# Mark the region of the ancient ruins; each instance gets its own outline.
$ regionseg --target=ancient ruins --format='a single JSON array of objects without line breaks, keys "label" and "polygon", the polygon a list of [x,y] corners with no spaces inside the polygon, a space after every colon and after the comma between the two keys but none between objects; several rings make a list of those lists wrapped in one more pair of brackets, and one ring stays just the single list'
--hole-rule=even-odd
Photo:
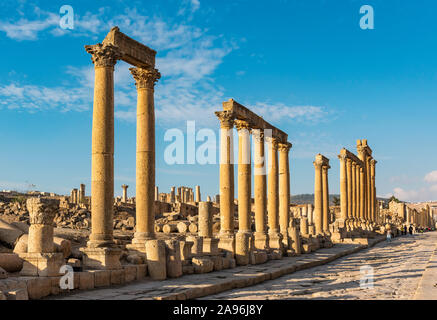
[{"label": "ancient ruins", "polygon": [[[155,124],[154,95],[155,85],[161,76],[155,66],[156,51],[132,39],[114,27],[101,43],[84,46],[91,57],[95,72],[92,136],[91,196],[86,196],[84,184],[72,189],[70,196],[0,193],[0,299],[38,299],[49,295],[121,284],[148,278],[156,281],[191,274],[207,273],[242,266],[261,264],[274,260],[306,254],[341,243],[367,244],[370,238],[384,237],[388,229],[396,235],[406,226],[417,228],[435,228],[432,206],[422,207],[401,202],[391,202],[387,205],[376,197],[376,162],[366,139],[357,140],[356,153],[343,148],[338,156],[340,163],[340,205],[330,204],[329,179],[330,159],[320,154],[314,156],[314,203],[292,204],[290,189],[290,150],[292,146],[287,134],[233,99],[223,102],[222,110],[215,112],[220,124],[220,166],[219,195],[201,195],[201,186],[174,186],[166,193],[160,193],[155,180]],[[137,92],[136,195],[129,196],[128,185],[121,185],[121,198],[114,195],[114,67],[119,59],[133,65],[130,69]],[[72,287],[60,287],[59,282],[66,276],[65,265],[74,271]],[[238,161],[234,165],[233,136],[234,127],[238,133]],[[237,165],[238,191],[234,184],[235,165]],[[251,159],[251,138],[253,142],[254,159]]]}]

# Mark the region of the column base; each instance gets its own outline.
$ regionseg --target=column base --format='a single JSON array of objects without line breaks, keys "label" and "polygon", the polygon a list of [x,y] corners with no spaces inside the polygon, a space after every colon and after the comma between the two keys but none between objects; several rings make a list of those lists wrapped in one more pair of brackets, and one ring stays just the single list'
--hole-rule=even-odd
[{"label": "column base", "polygon": [[220,250],[228,253],[231,254],[232,258],[234,257],[235,253],[235,235],[230,233],[222,233],[224,234],[219,234],[219,248]]},{"label": "column base", "polygon": [[135,232],[132,240],[132,244],[141,244],[145,246],[145,243],[149,240],[153,240],[157,237],[156,236],[154,232]]},{"label": "column base", "polygon": [[255,232],[254,235],[254,245],[256,249],[261,250],[268,250],[269,246],[269,238],[267,233],[263,232]]},{"label": "column base", "polygon": [[64,264],[63,253],[24,253],[19,255],[19,257],[24,260],[22,270],[20,271],[20,275],[25,276],[36,276],[45,277],[60,276],[60,267]]},{"label": "column base", "polygon": [[121,269],[120,257],[122,253],[121,249],[117,248],[110,248],[106,247],[98,248],[86,247],[79,250],[84,253],[83,258],[83,266],[87,269],[110,270],[114,270]]},{"label": "column base", "polygon": [[270,249],[274,249],[281,250],[283,249],[282,238],[282,234],[278,232],[274,233],[269,233],[269,245]]},{"label": "column base", "polygon": [[236,235],[235,242],[235,257],[237,265],[246,265],[250,263],[251,246],[252,234],[249,232],[242,232],[238,231]]},{"label": "column base", "polygon": [[205,238],[207,237],[203,238],[203,253],[206,254],[211,255],[215,255],[219,254],[219,239],[217,238]]}]

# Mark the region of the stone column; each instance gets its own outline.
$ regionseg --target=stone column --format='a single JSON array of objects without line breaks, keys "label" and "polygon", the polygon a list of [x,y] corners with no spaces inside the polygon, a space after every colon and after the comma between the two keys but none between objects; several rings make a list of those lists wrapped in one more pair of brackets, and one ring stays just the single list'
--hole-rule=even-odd
[{"label": "stone column", "polygon": [[367,212],[368,220],[371,224],[373,222],[372,209],[372,201],[371,197],[372,197],[371,177],[371,160],[372,158],[370,156],[366,158],[366,180],[367,178],[366,184],[367,190],[366,188],[367,196]]},{"label": "stone column", "polygon": [[134,79],[137,90],[137,134],[136,157],[136,231],[132,243],[140,247],[145,247],[145,241],[155,238],[154,231],[154,224],[155,216],[154,212],[155,164],[155,122],[154,99],[154,87],[156,82],[161,76],[157,69],[151,67],[149,68],[129,68]]},{"label": "stone column", "polygon": [[175,187],[171,187],[170,197],[170,201],[171,203],[175,203]]},{"label": "stone column", "polygon": [[55,253],[53,230],[53,221],[59,206],[59,201],[54,199],[36,198],[29,198],[26,203],[30,218],[30,224],[28,236],[28,242],[27,253],[19,254],[23,261],[23,267],[20,274],[27,276],[59,276],[59,270],[63,263],[63,253]]},{"label": "stone column", "polygon": [[323,224],[323,233],[327,235],[331,234],[330,233],[329,228],[329,192],[328,173],[328,169],[331,169],[330,168],[329,164],[322,166],[322,189],[323,207],[322,205],[323,211],[323,220],[322,218]]},{"label": "stone column", "polygon": [[225,111],[215,113],[219,119],[221,128],[220,132],[221,136],[220,143],[220,222],[221,224],[219,238],[220,238],[219,247],[228,252],[235,253],[234,224],[234,168],[233,145],[233,134],[234,116],[231,112]]},{"label": "stone column", "polygon": [[268,248],[268,236],[266,230],[267,206],[266,164],[264,134],[263,130],[257,129],[253,130],[254,150],[254,191],[255,213],[255,246],[257,249],[264,250]]},{"label": "stone column", "polygon": [[347,220],[348,216],[347,214],[348,210],[348,199],[347,192],[348,188],[347,183],[347,174],[346,155],[341,153],[338,157],[340,160],[340,200],[341,214],[341,218],[345,221]]},{"label": "stone column", "polygon": [[362,166],[360,166],[360,210],[360,217],[361,223],[365,223],[366,219],[365,218],[365,180],[364,167]]},{"label": "stone column", "polygon": [[356,194],[356,224],[357,228],[359,226],[360,216],[360,210],[361,205],[360,203],[361,199],[360,190],[360,164],[358,163],[356,163],[356,174],[355,172],[356,178],[356,182],[355,186]]},{"label": "stone column", "polygon": [[73,201],[71,201],[75,204],[78,204],[78,189],[74,188],[72,191],[73,199]]},{"label": "stone column", "polygon": [[79,195],[79,197],[78,202],[80,203],[84,203],[85,201],[85,184],[80,184]]},{"label": "stone column", "polygon": [[269,154],[269,162],[268,185],[268,206],[269,244],[270,248],[275,249],[282,249],[282,239],[279,228],[279,220],[278,222],[279,214],[278,210],[279,208],[279,203],[278,196],[279,192],[278,177],[278,142],[276,138],[268,138]]},{"label": "stone column", "polygon": [[323,192],[322,185],[323,187],[322,180],[322,167],[323,163],[322,159],[322,155],[318,154],[314,162],[313,163],[315,168],[314,201],[314,216],[316,235],[323,235]]},{"label": "stone column", "polygon": [[351,207],[352,213],[352,218],[354,222],[354,227],[355,227],[357,215],[356,209],[357,207],[356,203],[357,199],[357,196],[356,191],[357,193],[356,186],[356,165],[355,161],[352,161],[351,181],[352,194],[351,198],[352,202],[352,209]]},{"label": "stone column", "polygon": [[289,226],[290,204],[290,182],[289,159],[289,151],[292,146],[291,143],[279,143],[279,209],[279,220],[280,232],[282,236],[283,243],[286,248],[289,248],[289,241],[288,230]]},{"label": "stone column", "polygon": [[349,157],[346,161],[347,175],[347,197],[348,201],[347,212],[348,221],[352,221],[352,161]]},{"label": "stone column", "polygon": [[307,204],[307,213],[308,221],[309,225],[312,225],[314,223],[313,214],[313,208],[314,210],[313,204]]},{"label": "stone column", "polygon": [[362,198],[363,198],[361,203],[363,206],[362,211],[363,209],[363,217],[362,217],[365,223],[368,223],[368,218],[367,211],[368,213],[367,199],[368,195],[367,190],[367,149],[364,143],[365,142],[366,144],[365,140],[357,140],[357,150],[359,159],[362,161],[363,175],[361,181],[361,185],[363,188]]},{"label": "stone column", "polygon": [[160,201],[159,196],[159,189],[156,185],[154,188],[154,201]]},{"label": "stone column", "polygon": [[197,202],[201,202],[201,196],[200,187],[201,186],[197,185],[195,187],[195,193],[196,197],[195,201]]},{"label": "stone column", "polygon": [[370,162],[370,182],[371,188],[370,186],[371,196],[371,213],[372,221],[375,222],[376,220],[376,197],[375,178],[375,166],[377,162],[376,160],[372,159]]},{"label": "stone column", "polygon": [[121,250],[114,247],[113,234],[113,212],[114,190],[114,164],[113,160],[114,150],[114,66],[121,55],[118,48],[112,45],[98,45],[85,46],[87,52],[91,54],[95,69],[95,79],[93,113],[92,134],[92,154],[91,215],[91,233],[85,253],[84,262],[85,267],[91,267],[107,269],[116,269],[121,268],[119,260]]},{"label": "stone column", "polygon": [[251,171],[250,136],[250,130],[249,125],[247,122],[240,120],[236,120],[236,127],[238,131],[239,139],[238,174],[238,215],[239,229],[236,236],[236,262],[240,265],[246,265],[249,263],[250,245],[250,240],[252,235],[251,228],[250,213],[251,215]]},{"label": "stone column", "polygon": [[128,185],[123,184],[122,186],[121,186],[123,190],[122,195],[122,201],[123,203],[127,203],[128,198],[127,193],[127,191]]}]

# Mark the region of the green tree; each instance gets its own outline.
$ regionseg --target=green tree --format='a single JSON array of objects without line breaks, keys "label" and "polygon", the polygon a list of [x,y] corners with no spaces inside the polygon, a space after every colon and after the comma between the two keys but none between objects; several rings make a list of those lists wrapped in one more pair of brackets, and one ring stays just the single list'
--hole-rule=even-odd
[{"label": "green tree", "polygon": [[334,195],[332,202],[334,205],[335,206],[339,206],[340,204],[340,198],[335,196]]}]

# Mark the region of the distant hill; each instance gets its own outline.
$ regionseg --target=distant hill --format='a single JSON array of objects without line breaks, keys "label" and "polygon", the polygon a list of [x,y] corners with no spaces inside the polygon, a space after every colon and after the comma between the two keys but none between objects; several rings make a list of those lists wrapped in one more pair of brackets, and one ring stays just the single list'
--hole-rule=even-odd
[{"label": "distant hill", "polygon": [[[314,204],[314,194],[300,194],[298,195],[292,195],[291,198],[291,203],[294,204],[302,204],[309,203]],[[341,197],[337,194],[330,194],[329,197],[330,205],[333,205],[333,201],[334,197],[340,198]],[[382,198],[378,197],[377,200],[382,200],[388,202],[388,198]]]}]

